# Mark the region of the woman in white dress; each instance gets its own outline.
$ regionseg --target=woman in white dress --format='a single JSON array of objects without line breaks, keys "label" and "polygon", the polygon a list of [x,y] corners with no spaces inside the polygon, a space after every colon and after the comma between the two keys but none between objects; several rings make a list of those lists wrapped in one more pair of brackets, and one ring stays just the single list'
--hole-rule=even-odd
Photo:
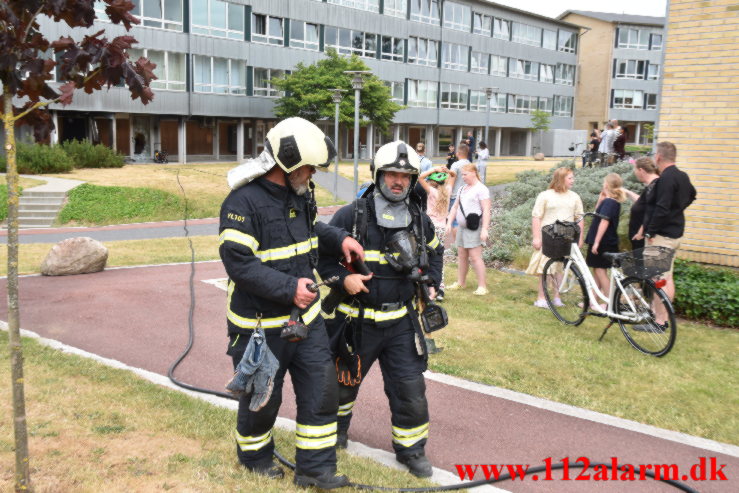
[{"label": "woman in white dress", "polygon": [[[582,232],[582,222],[583,206],[580,196],[571,190],[574,183],[574,173],[570,168],[562,167],[555,170],[548,189],[538,195],[532,212],[532,246],[534,250],[526,274],[538,275],[539,279],[538,288],[538,298],[534,303],[535,307],[544,308],[548,307],[543,290],[541,279],[544,267],[549,258],[542,254],[542,227],[553,223],[557,220],[566,221],[574,221],[578,216],[580,229]],[[560,307],[561,301],[555,297],[554,304]],[[579,243],[581,247],[584,235],[580,234]]]}]

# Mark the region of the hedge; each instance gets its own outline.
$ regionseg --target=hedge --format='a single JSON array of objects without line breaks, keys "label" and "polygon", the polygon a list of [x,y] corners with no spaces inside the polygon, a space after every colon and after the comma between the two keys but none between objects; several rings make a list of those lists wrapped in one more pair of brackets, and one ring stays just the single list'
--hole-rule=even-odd
[{"label": "hedge", "polygon": [[680,315],[690,319],[706,319],[720,325],[732,327],[739,327],[739,273],[731,270],[704,266],[696,263],[677,259],[675,263],[674,275],[676,294],[674,305],[676,312]]},{"label": "hedge", "polygon": [[[17,162],[19,174],[44,174],[69,172],[74,168],[102,168],[121,167],[125,164],[123,156],[103,145],[93,145],[88,140],[81,141],[73,140],[54,146],[34,144],[19,143],[17,147]],[[5,172],[7,164],[5,156],[0,156],[0,171]]]}]

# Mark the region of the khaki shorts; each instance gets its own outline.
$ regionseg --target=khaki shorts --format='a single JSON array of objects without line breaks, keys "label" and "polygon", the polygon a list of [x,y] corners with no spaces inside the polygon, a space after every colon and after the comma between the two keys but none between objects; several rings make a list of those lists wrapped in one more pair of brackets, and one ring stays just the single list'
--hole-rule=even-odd
[{"label": "khaki shorts", "polygon": [[[655,235],[652,239],[652,243],[646,246],[660,246],[670,248],[676,251],[679,249],[681,238],[672,238],[664,236],[659,235]],[[673,256],[671,266],[669,271],[664,274],[665,278],[666,276],[672,277],[674,265],[675,256]]]}]

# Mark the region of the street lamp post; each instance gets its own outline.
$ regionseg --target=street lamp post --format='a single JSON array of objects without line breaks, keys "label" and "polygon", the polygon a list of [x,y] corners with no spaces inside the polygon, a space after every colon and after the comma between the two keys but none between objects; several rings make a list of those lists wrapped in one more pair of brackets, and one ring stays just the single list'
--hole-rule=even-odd
[{"label": "street lamp post", "polygon": [[335,119],[334,144],[336,148],[334,181],[334,196],[335,200],[338,200],[338,181],[339,159],[339,118],[339,108],[342,98],[342,93],[347,91],[344,89],[336,88],[330,90],[333,92],[332,99],[335,104]]},{"label": "street lamp post", "polygon": [[483,137],[484,141],[489,145],[488,138],[489,118],[490,114],[490,101],[495,90],[500,89],[496,87],[488,87],[484,89],[486,97],[486,120]]},{"label": "street lamp post", "polygon": [[355,104],[354,127],[354,196],[356,197],[358,190],[358,165],[359,143],[359,118],[360,92],[364,85],[363,75],[372,73],[368,71],[346,71],[343,73],[352,74],[353,76],[352,81],[352,87],[355,91]]}]

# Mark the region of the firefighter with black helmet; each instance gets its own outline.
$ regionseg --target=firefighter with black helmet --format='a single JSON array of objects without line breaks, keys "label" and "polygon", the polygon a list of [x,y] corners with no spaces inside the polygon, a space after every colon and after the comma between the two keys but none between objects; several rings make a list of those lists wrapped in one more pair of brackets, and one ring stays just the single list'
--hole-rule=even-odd
[{"label": "firefighter with black helmet", "polygon": [[[238,459],[247,469],[271,478],[283,478],[284,471],[273,459],[274,444],[272,430],[281,403],[283,378],[286,372],[290,372],[297,403],[295,484],[330,489],[347,486],[347,476],[336,475],[337,397],[334,368],[317,294],[311,290],[319,251],[330,256],[363,256],[362,247],[344,231],[317,221],[311,179],[316,167],[327,167],[335,155],[334,145],[315,125],[300,118],[290,118],[280,122],[267,133],[263,155],[241,166],[248,170],[248,178],[235,185],[228,176],[233,189],[222,205],[220,216],[220,255],[228,275],[227,319],[229,339],[227,354],[231,356],[236,369],[246,351],[261,348],[262,353],[251,369],[266,370],[267,361],[273,361],[271,374],[247,384],[248,391],[240,398],[237,418],[236,437]],[[305,337],[297,342],[281,338],[281,331],[288,325],[294,306],[299,308],[299,323],[309,328]],[[240,374],[240,378],[248,379],[255,375]],[[272,353],[264,358],[264,350]],[[256,396],[263,400],[255,404]]]},{"label": "firefighter with black helmet", "polygon": [[378,358],[392,415],[392,444],[398,461],[407,466],[410,472],[419,477],[432,476],[432,467],[424,452],[429,430],[429,417],[423,373],[427,367],[426,345],[417,313],[419,286],[429,290],[431,299],[441,280],[443,248],[436,236],[433,225],[413,192],[420,168],[420,159],[412,147],[400,140],[383,145],[377,152],[371,164],[373,183],[363,197],[339,210],[329,223],[353,234],[365,249],[365,271],[354,273],[334,257],[322,254],[319,264],[320,277],[340,276],[336,289],[343,289],[346,296],[336,309],[335,317],[326,321],[336,357],[339,387],[338,447],[346,447],[352,411],[362,377]]}]

